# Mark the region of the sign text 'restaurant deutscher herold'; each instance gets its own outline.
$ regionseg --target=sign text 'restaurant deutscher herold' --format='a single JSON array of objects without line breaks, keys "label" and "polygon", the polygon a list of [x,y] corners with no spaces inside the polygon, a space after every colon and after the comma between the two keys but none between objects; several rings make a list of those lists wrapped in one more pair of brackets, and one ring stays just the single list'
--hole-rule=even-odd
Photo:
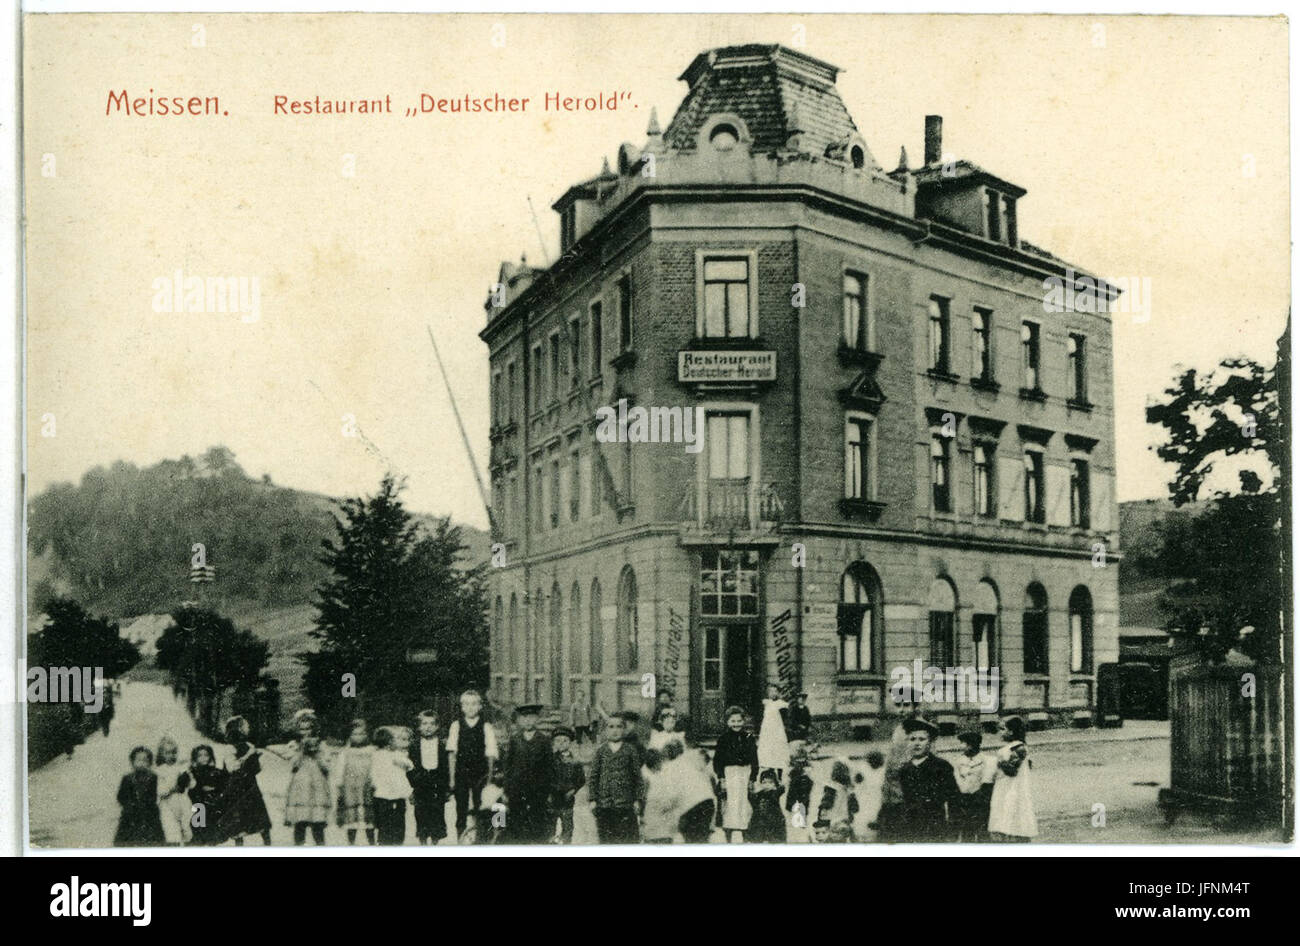
[{"label": "sign text 'restaurant deutscher herold'", "polygon": [[772,351],[679,351],[678,380],[682,382],[751,382],[774,381],[776,377],[776,353]]}]

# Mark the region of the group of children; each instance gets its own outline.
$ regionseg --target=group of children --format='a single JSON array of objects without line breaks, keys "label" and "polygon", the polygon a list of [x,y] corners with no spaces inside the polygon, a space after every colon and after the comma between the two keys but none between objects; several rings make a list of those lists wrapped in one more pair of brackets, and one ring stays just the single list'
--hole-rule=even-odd
[{"label": "group of children", "polygon": [[191,750],[188,766],[181,762],[178,744],[166,735],[160,741],[156,753],[144,746],[136,746],[129,754],[130,770],[119,783],[117,799],[122,810],[114,840],[115,846],[214,845],[230,840],[241,846],[247,836],[259,836],[265,845],[270,843],[271,822],[256,778],[260,770],[260,751],[248,743],[248,722],[238,715],[227,722],[225,731],[231,752],[219,767],[213,746],[202,743]]},{"label": "group of children", "polygon": [[[350,844],[402,845],[411,807],[418,844],[437,844],[447,836],[446,805],[454,799],[457,843],[571,843],[576,797],[585,786],[600,844],[707,842],[719,828],[725,841],[749,843],[1025,839],[1035,834],[1023,724],[1015,716],[1003,722],[1004,749],[995,757],[983,754],[978,731],[960,735],[965,750],[955,767],[931,752],[936,729],[915,713],[899,725],[888,756],[872,751],[857,774],[843,758],[831,761],[829,777],[819,784],[813,778],[806,744],[811,720],[803,693],[788,704],[772,685],[756,732],[749,731],[747,713],[737,705],[726,710],[726,728],[710,756],[687,742],[670,696],[661,699],[644,746],[633,713],[610,714],[575,703],[572,722],[547,735],[538,729],[541,706],[519,705],[504,757],[478,691],[467,690],[460,697],[460,713],[443,734],[434,710],[419,713],[413,730],[403,726],[370,727],[354,719],[345,745],[333,753],[323,742],[315,712],[301,709],[294,718],[296,737],[285,749],[252,747],[246,720],[235,716],[224,729],[230,747],[219,765],[212,746],[197,745],[184,765],[174,740],[164,737],[155,753],[137,746],[117,794],[123,811],[114,843],[132,845],[241,843],[253,834],[269,845],[271,823],[258,781],[262,751],[271,751],[290,763],[283,818],[297,844],[323,844],[331,813]],[[600,721],[601,740],[588,767],[574,753]]]}]

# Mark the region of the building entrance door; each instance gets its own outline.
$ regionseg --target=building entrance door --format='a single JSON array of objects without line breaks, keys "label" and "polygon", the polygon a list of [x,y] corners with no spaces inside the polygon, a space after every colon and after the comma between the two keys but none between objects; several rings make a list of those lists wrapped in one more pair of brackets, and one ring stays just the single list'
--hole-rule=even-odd
[{"label": "building entrance door", "polygon": [[695,707],[693,711],[701,735],[719,734],[726,728],[725,712],[730,705],[738,705],[751,713],[757,704],[757,680],[754,670],[754,659],[756,652],[757,625],[750,623],[700,623],[693,649],[695,656]]}]

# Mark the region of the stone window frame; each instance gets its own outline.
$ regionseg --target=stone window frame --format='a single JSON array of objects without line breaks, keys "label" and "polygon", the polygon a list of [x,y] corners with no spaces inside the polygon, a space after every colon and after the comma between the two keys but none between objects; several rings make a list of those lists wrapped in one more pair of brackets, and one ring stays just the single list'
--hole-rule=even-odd
[{"label": "stone window frame", "polygon": [[[867,411],[855,410],[846,410],[844,414],[844,463],[843,490],[845,499],[872,502],[877,501],[878,494],[877,435],[876,427],[878,422],[877,416]],[[849,437],[852,424],[863,422],[867,425],[867,447],[863,473],[865,480],[866,489],[861,491],[861,495],[850,495],[849,470]]]},{"label": "stone window frame", "polygon": [[[713,339],[756,340],[760,336],[758,294],[758,251],[756,245],[732,248],[718,247],[701,247],[696,250],[695,271],[696,295],[696,322],[695,331],[697,339]],[[743,259],[747,260],[748,272],[748,309],[749,333],[743,336],[709,335],[705,333],[706,316],[704,263],[713,259]]]}]

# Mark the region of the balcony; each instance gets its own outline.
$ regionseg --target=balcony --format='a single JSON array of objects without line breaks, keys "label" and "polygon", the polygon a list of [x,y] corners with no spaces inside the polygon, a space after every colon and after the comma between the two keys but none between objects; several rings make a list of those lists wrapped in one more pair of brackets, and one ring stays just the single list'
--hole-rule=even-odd
[{"label": "balcony", "polygon": [[749,478],[723,479],[710,478],[704,481],[703,486],[688,492],[682,504],[682,540],[684,544],[712,544],[724,539],[729,542],[752,543],[777,542],[775,531],[783,517],[784,509],[773,485],[756,488]]}]

